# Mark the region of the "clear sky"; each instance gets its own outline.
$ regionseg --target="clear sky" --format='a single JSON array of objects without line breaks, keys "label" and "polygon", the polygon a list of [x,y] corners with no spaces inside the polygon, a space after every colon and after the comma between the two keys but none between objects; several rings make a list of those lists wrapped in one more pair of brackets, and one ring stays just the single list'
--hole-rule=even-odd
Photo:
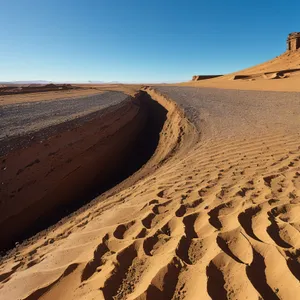
[{"label": "clear sky", "polygon": [[288,33],[300,30],[300,1],[268,0],[228,0],[204,1],[154,0],[150,1],[140,0],[44,0],[0,0],[0,81],[27,80],[76,81],[166,82],[172,82],[188,80],[195,74],[220,74],[232,72],[270,59],[285,51],[285,41]]}]

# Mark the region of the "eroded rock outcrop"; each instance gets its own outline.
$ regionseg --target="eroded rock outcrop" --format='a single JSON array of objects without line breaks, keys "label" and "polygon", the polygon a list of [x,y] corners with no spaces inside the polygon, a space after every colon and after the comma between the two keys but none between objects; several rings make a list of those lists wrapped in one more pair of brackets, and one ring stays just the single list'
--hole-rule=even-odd
[{"label": "eroded rock outcrop", "polygon": [[209,79],[221,76],[223,75],[194,75],[192,79],[192,81],[197,81]]},{"label": "eroded rock outcrop", "polygon": [[293,32],[288,35],[287,42],[287,51],[294,51],[300,48],[300,32]]}]

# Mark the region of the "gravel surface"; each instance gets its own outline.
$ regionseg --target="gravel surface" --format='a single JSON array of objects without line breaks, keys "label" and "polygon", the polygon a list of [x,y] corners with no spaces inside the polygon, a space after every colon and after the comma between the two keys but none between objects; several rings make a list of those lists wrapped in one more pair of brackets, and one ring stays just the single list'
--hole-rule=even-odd
[{"label": "gravel surface", "polygon": [[112,91],[99,94],[72,99],[62,99],[50,101],[32,102],[2,106],[0,108],[0,141],[6,138],[24,134],[42,129],[50,126],[68,121],[91,113],[119,103],[127,98],[128,96],[121,92]]},{"label": "gravel surface", "polygon": [[248,135],[254,132],[267,132],[272,129],[284,131],[298,130],[295,125],[300,117],[300,93],[296,92],[280,92],[258,91],[230,90],[210,88],[180,87],[160,87],[155,87],[156,90],[174,100],[183,107],[188,118],[195,124],[205,137],[211,138],[214,136],[223,137],[227,137],[239,135]]},{"label": "gravel surface", "polygon": [[109,112],[117,107],[124,105],[129,101],[129,96],[121,92],[112,91],[99,94],[72,99],[61,99],[52,101],[32,102],[0,106],[0,156],[4,155],[13,150],[28,146],[31,142],[42,141],[64,130],[69,130],[81,124],[100,117]]}]

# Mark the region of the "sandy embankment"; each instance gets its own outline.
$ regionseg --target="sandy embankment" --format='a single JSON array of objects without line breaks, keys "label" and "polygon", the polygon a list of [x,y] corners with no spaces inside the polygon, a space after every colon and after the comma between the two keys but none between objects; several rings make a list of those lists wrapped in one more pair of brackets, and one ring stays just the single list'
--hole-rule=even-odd
[{"label": "sandy embankment", "polygon": [[10,247],[16,242],[28,237],[42,229],[44,229],[97,195],[110,188],[134,172],[150,158],[157,145],[159,132],[165,120],[166,111],[160,106],[150,102],[148,98],[141,93],[134,98],[130,98],[120,104],[100,112],[96,112],[83,117],[43,129],[28,136],[21,136],[1,143],[6,145],[1,147],[2,151],[17,148],[1,156],[1,175],[2,187],[0,191],[1,202],[0,207],[0,223],[5,229],[0,234],[1,248]]},{"label": "sandy embankment", "polygon": [[204,80],[186,82],[179,84],[183,86],[204,87],[226,89],[257,90],[278,91],[300,91],[300,49],[293,51],[288,51],[278,56],[273,59],[253,67],[215,78]]},{"label": "sandy embankment", "polygon": [[[112,198],[112,194],[119,193],[138,180],[153,172],[158,166],[172,158],[175,153],[194,143],[197,134],[195,128],[184,118],[183,113],[175,104],[163,97],[156,97],[156,101],[151,100],[148,94],[140,92],[133,101],[127,101],[100,119],[96,119],[66,132],[60,131],[58,135],[51,137],[42,143],[34,143],[30,147],[11,153],[1,160],[7,170],[5,181],[11,184],[6,191],[10,194],[21,193],[10,200],[10,205],[2,205],[2,226],[8,229],[6,233],[2,232],[1,239],[9,244],[13,235],[31,234],[32,230],[39,229],[40,224],[46,222],[43,213],[50,213],[54,207],[61,207],[61,201],[65,204],[74,197],[79,200],[85,200],[83,193],[93,178],[101,172],[96,182],[108,180],[106,188],[121,180],[111,175],[124,171],[123,178],[131,174],[125,169],[130,166],[131,172],[135,171],[152,156],[146,165],[131,177],[109,192],[103,195],[79,213],[61,223],[50,232],[43,232],[29,243],[14,249],[11,253],[11,259],[6,258],[6,264],[2,265],[1,278],[9,289],[0,291],[5,296],[21,298],[31,294],[32,299],[44,292],[39,289],[57,275],[57,278],[69,271],[69,266],[65,272],[59,268],[44,282],[36,282],[32,277],[30,285],[11,290],[9,282],[14,272],[23,269],[31,277],[35,268],[39,265],[37,261],[25,263],[25,252],[29,251],[31,256],[33,252],[44,250],[63,237],[64,243],[71,234],[70,224],[74,229],[85,228],[86,220],[79,226],[78,221],[82,215],[90,214],[90,206],[95,210],[101,199]],[[15,260],[19,260],[20,252],[22,257],[21,268],[12,266],[13,272],[4,270]],[[18,172],[18,180],[11,180]],[[16,215],[8,219],[4,217],[9,215]],[[162,129],[163,134],[159,138],[159,134]],[[36,248],[32,253],[32,244]],[[26,187],[29,181],[31,188]],[[56,185],[54,189],[46,189]],[[142,144],[146,149],[140,149]],[[108,206],[107,202],[101,205]],[[156,149],[158,141],[160,146]],[[61,233],[67,228],[67,232]],[[33,228],[29,225],[34,223]],[[28,226],[29,231],[25,230]]]},{"label": "sandy embankment", "polygon": [[[2,187],[0,191],[1,198],[0,211],[0,225],[7,229],[0,232],[1,248],[5,249],[47,227],[121,181],[136,171],[152,156],[158,143],[159,133],[166,119],[166,112],[165,108],[149,98],[143,91],[133,97],[130,97],[118,105],[65,122],[45,128],[28,135],[23,135],[10,139],[2,140],[1,175]],[[165,147],[159,150],[156,156],[159,161],[167,159],[169,151],[175,151],[166,139]],[[139,173],[144,175],[150,171],[151,163]],[[173,124],[169,124],[170,128],[174,128]]]},{"label": "sandy embankment", "polygon": [[[108,181],[121,165],[131,149],[131,144],[143,128],[146,117],[146,110],[140,109],[139,104],[131,101],[126,101],[113,109],[109,109],[105,112],[97,113],[57,125],[49,134],[45,133],[49,128],[43,130],[43,140],[38,139],[39,132],[34,132],[35,141],[30,143],[25,149],[17,149],[1,157],[1,179],[3,183],[1,188],[0,225],[7,229],[0,232],[1,249],[44,228],[50,222],[56,221],[72,209],[79,205],[76,201],[83,201],[92,195],[86,195],[85,191],[99,182],[106,186]],[[13,140],[14,144],[20,145],[24,143]],[[22,137],[18,139],[27,140],[29,137]],[[91,188],[90,193],[98,192]],[[67,206],[72,200],[71,207]]]}]

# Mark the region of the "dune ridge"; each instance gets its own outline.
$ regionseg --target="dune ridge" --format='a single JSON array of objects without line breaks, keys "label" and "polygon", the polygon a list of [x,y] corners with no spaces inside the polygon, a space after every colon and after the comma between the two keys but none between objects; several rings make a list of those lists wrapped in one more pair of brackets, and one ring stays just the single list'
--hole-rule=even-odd
[{"label": "dune ridge", "polygon": [[197,81],[192,81],[179,84],[183,86],[204,87],[212,87],[226,89],[260,90],[277,91],[300,91],[300,49],[293,51],[287,51],[280,55],[266,62],[238,71],[215,78],[208,79]]}]

